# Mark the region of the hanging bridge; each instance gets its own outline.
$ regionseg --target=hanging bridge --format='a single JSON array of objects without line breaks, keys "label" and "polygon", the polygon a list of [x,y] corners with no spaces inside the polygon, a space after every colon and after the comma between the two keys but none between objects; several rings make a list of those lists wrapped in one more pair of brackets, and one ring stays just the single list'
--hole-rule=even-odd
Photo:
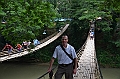
[{"label": "hanging bridge", "polygon": [[74,79],[102,79],[102,74],[100,72],[99,66],[97,61],[95,49],[94,39],[90,39],[90,37],[89,35],[85,43],[81,49],[82,50],[78,51],[77,55],[78,57],[78,61],[79,67],[77,69],[77,73],[73,75],[74,77]]},{"label": "hanging bridge", "polygon": [[9,56],[7,52],[8,51],[4,51],[0,52],[0,62],[11,59],[20,57],[34,52],[42,48],[51,43],[55,40],[65,32],[69,25],[70,24],[67,24],[64,26],[65,27],[59,30],[61,31],[57,32],[56,32],[50,36],[49,36],[46,38],[40,41],[40,44],[33,48],[34,49],[29,49],[25,51],[23,51],[19,53],[17,51],[13,50],[12,51],[11,55]]},{"label": "hanging bridge", "polygon": [[[78,62],[79,67],[77,69],[77,73],[75,74],[73,74],[74,79],[103,79],[98,62],[96,56],[95,46],[94,39],[96,38],[90,39],[89,33],[88,32],[88,36],[85,42],[81,48],[77,51],[75,52],[77,52]],[[48,37],[45,39],[41,41],[41,44],[32,49],[28,50],[30,51],[25,51],[21,52],[21,54],[15,52],[15,53],[10,56],[6,55],[6,53],[2,52],[0,52],[0,62],[14,58],[20,57],[34,52],[37,50],[38,50],[43,47],[49,44],[55,40],[61,35],[64,33],[67,28],[68,28],[69,24],[65,24],[67,25],[62,29],[61,30],[61,31],[56,33],[49,37]],[[48,73],[47,71],[46,73],[39,77],[38,79],[47,79],[49,78]],[[91,27],[94,27],[94,24],[91,24]]]},{"label": "hanging bridge", "polygon": [[89,34],[88,32],[88,36],[85,42],[81,48],[77,51],[78,62],[79,66],[77,69],[77,73],[73,75],[74,79],[103,79],[100,68],[98,64],[97,57],[96,57],[95,42],[94,41],[95,37],[92,39],[91,40],[90,33],[92,29],[94,31],[95,26],[94,23],[92,23],[90,29]]}]

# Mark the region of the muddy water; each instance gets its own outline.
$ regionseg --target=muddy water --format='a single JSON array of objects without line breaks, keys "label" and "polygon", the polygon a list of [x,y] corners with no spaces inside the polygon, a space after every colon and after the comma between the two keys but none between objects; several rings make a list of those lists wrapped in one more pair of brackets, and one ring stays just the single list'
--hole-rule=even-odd
[{"label": "muddy water", "polygon": [[103,74],[103,79],[120,79],[120,68],[101,68],[102,76]]},{"label": "muddy water", "polygon": [[39,75],[40,77],[43,73],[47,72],[48,66],[49,65],[43,64],[45,65],[41,64],[38,64],[40,63],[36,64],[22,63],[1,63],[0,66],[0,79],[35,79],[39,78]]},{"label": "muddy water", "polygon": [[[0,79],[36,79],[40,77],[43,73],[47,72],[48,66],[48,64],[42,64],[38,63],[34,64],[28,63],[18,63],[20,62],[16,63],[12,63],[10,62],[8,63],[0,63]],[[120,79],[120,69],[114,68],[101,68],[102,76],[103,74],[103,79]],[[43,79],[45,79],[44,77]]]}]

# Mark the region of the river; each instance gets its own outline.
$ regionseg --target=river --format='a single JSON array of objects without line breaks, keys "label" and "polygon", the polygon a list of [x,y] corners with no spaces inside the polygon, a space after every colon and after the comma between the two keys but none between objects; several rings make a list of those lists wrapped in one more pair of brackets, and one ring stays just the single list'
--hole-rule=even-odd
[{"label": "river", "polygon": [[[12,62],[14,63],[8,62],[3,63],[5,62],[1,63],[0,64],[0,79],[35,79],[39,78],[42,74],[46,72],[48,68],[48,64],[33,63],[24,63],[18,62],[16,63]],[[103,74],[103,79],[120,79],[120,69],[116,68],[101,68],[102,76]]]},{"label": "river", "polygon": [[120,68],[101,68],[102,76],[103,74],[103,79],[120,79]]},{"label": "river", "polygon": [[8,62],[10,63],[1,63],[0,66],[0,79],[36,79],[40,77],[38,76],[40,76],[47,71],[48,67],[48,65],[44,64],[40,64],[36,63],[38,64],[24,63],[12,63]]}]

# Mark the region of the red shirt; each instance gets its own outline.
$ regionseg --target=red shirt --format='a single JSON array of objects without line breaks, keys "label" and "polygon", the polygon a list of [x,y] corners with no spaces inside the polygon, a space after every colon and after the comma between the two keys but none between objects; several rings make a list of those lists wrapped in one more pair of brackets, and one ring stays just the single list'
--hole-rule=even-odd
[{"label": "red shirt", "polygon": [[5,48],[10,49],[12,49],[12,46],[10,45],[6,45]]},{"label": "red shirt", "polygon": [[19,44],[17,44],[17,48],[21,48],[23,47]]}]

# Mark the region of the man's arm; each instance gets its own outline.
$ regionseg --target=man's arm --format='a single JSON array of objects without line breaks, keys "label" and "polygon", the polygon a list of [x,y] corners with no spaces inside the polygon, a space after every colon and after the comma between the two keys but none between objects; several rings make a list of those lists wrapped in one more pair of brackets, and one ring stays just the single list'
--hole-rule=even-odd
[{"label": "man's arm", "polygon": [[78,62],[77,58],[75,58],[75,69],[77,69],[77,64]]},{"label": "man's arm", "polygon": [[52,66],[54,62],[55,58],[52,57],[50,63],[48,70],[48,72],[50,72],[52,68]]},{"label": "man's arm", "polygon": [[74,61],[75,67],[73,71],[74,74],[76,74],[77,70],[77,62],[78,62],[77,58],[74,58]]},{"label": "man's arm", "polygon": [[6,48],[6,44],[2,50],[2,51]]}]

